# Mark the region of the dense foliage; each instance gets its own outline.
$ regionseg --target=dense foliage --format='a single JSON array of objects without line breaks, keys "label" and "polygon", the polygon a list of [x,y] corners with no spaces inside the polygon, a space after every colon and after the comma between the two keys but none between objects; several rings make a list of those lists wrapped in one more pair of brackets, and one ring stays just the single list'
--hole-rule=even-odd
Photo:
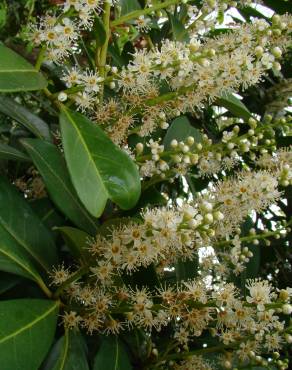
[{"label": "dense foliage", "polygon": [[136,370],[288,369],[291,358],[292,320],[291,186],[292,182],[291,122],[292,72],[291,36],[292,20],[289,1],[276,0],[0,0],[0,365],[1,370]]}]

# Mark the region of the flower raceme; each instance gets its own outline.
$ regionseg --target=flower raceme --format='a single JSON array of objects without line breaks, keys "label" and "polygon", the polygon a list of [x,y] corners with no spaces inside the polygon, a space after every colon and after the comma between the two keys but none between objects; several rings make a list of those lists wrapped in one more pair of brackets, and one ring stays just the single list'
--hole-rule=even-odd
[{"label": "flower raceme", "polygon": [[[249,292],[245,300],[241,300],[239,290],[231,283],[221,282],[210,287],[203,278],[184,282],[176,287],[157,288],[157,293],[146,288],[133,290],[127,286],[115,289],[115,281],[153,264],[162,277],[179,260],[194,259],[202,246],[215,245],[218,238],[232,238],[234,230],[251,211],[260,212],[278,199],[277,179],[272,172],[243,172],[236,178],[219,183],[191,204],[185,204],[176,208],[163,208],[149,209],[143,212],[140,220],[109,229],[106,236],[98,235],[95,240],[89,242],[89,252],[96,261],[91,263],[89,275],[91,283],[75,281],[66,288],[66,294],[82,307],[82,314],[74,311],[65,313],[64,322],[67,327],[85,326],[89,333],[96,331],[115,334],[126,328],[139,327],[149,330],[159,330],[173,321],[175,327],[174,340],[186,348],[192,337],[201,335],[204,330],[213,328],[213,335],[218,337],[224,345],[238,348],[238,356],[250,356],[245,351],[243,339],[251,337],[256,346],[265,345],[269,351],[280,348],[285,334],[283,323],[276,314],[276,309],[289,302],[290,292],[277,294],[268,281],[252,280],[247,282],[246,287]],[[62,267],[53,274],[54,284],[63,284],[65,275],[69,279],[68,272]],[[278,339],[269,337],[276,332]]]},{"label": "flower raceme", "polygon": [[[146,348],[150,368],[165,370],[211,370],[216,367],[204,355],[212,352],[211,348],[200,348],[206,337],[217,343],[214,351],[223,353],[217,359],[223,368],[230,369],[268,365],[266,358],[273,356],[292,340],[292,329],[286,317],[292,313],[290,288],[280,290],[272,286],[269,275],[262,274],[263,278],[242,280],[258,248],[269,246],[271,239],[284,237],[291,229],[283,210],[273,222],[260,223],[281,201],[292,182],[291,147],[281,148],[281,139],[291,136],[291,117],[287,111],[271,115],[262,113],[264,108],[252,113],[237,99],[234,106],[225,111],[223,101],[230,101],[241,90],[248,96],[248,89],[272,75],[281,80],[281,63],[291,45],[291,15],[258,18],[250,16],[246,22],[226,22],[228,32],[218,30],[228,9],[250,6],[254,14],[260,14],[253,5],[262,1],[207,0],[203,1],[157,0],[137,1],[137,9],[127,12],[128,2],[109,0],[67,0],[58,2],[55,13],[48,14],[29,27],[28,40],[41,51],[36,64],[37,70],[45,60],[44,73],[56,64],[61,71],[59,83],[54,86],[54,77],[44,92],[52,104],[52,112],[64,105],[81,112],[102,128],[115,143],[128,153],[139,169],[142,183],[141,203],[126,213],[135,217],[116,219],[123,211],[110,202],[100,220],[102,225],[96,237],[87,239],[88,246],[79,262],[81,267],[73,272],[65,263],[51,271],[52,286],[57,288],[53,296],[62,302],[62,319],[66,329],[80,329],[88,334],[117,335],[126,331],[146,332],[140,349]],[[148,189],[160,191],[165,207],[141,206]],[[174,118],[183,116],[189,123],[187,136],[179,130],[173,134]],[[177,35],[174,26],[182,18],[185,33]],[[209,182],[201,193],[197,191],[196,179],[200,184]],[[164,349],[164,329],[169,333],[170,340]],[[156,34],[166,29],[166,35],[156,43]],[[141,275],[147,275],[152,281],[139,281]],[[249,227],[247,222],[255,218],[254,227]],[[16,179],[15,183],[20,188],[22,183]],[[127,53],[129,43],[134,47]],[[287,365],[279,364],[281,370]]]}]

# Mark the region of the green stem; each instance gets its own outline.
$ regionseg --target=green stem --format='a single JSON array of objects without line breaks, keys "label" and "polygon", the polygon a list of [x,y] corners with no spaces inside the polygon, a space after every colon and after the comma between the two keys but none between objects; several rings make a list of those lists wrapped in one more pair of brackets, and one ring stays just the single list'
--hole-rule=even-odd
[{"label": "green stem", "polygon": [[[240,241],[244,242],[248,242],[252,241],[256,239],[261,240],[259,239],[264,239],[272,236],[279,235],[279,234],[281,230],[285,230],[288,226],[292,224],[292,218],[285,226],[285,228],[279,230],[271,231],[260,234],[254,234],[247,236],[239,238]],[[232,243],[232,240],[225,240],[227,241],[222,241],[215,244],[214,243],[214,247],[219,247],[227,245]]]},{"label": "green stem", "polygon": [[[102,19],[106,35],[105,41],[101,48],[97,47],[95,55],[95,64],[99,71],[100,76],[104,78],[105,80],[106,76],[106,67],[105,69],[106,64],[108,48],[111,31],[110,28],[111,3],[107,0],[106,0],[104,4],[104,8],[103,17]],[[104,100],[103,99],[103,96],[105,81],[104,81],[100,91],[100,101]]]},{"label": "green stem", "polygon": [[37,282],[37,283],[41,289],[48,298],[52,298],[53,294],[52,293],[46,285],[42,279],[39,279]]},{"label": "green stem", "polygon": [[116,26],[127,22],[130,20],[139,18],[141,16],[150,14],[153,12],[169,7],[169,6],[177,4],[181,2],[181,0],[169,0],[162,3],[154,5],[151,7],[140,10],[133,11],[111,22],[111,26]]},{"label": "green stem", "polygon": [[35,66],[35,68],[38,72],[40,70],[42,63],[45,57],[46,51],[47,50],[46,46],[42,46],[42,48],[41,48],[36,61]]},{"label": "green stem", "polygon": [[101,49],[97,48],[96,54],[95,63],[99,70],[101,77],[105,77],[105,69],[107,54],[110,35],[110,19],[111,3],[107,1],[105,1],[104,6],[103,18],[102,18],[106,34],[106,35],[105,41]]},{"label": "green stem", "polygon": [[199,349],[187,352],[181,353],[176,353],[169,355],[162,359],[163,360],[167,360],[167,361],[171,360],[175,360],[184,359],[192,356],[199,355],[216,352],[221,352],[226,349],[235,347],[236,346],[226,345],[222,344],[224,345],[220,345],[212,347]]}]

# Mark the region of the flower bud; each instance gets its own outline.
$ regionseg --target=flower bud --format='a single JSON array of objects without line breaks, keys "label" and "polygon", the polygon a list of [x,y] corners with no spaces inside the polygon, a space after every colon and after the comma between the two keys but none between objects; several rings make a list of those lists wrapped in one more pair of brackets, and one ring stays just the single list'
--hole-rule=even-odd
[{"label": "flower bud", "polygon": [[222,212],[218,211],[215,211],[213,215],[215,220],[218,221],[222,221],[224,218],[224,214]]},{"label": "flower bud", "polygon": [[201,207],[202,210],[206,212],[208,212],[212,211],[213,207],[214,206],[210,203],[206,201],[203,201]]},{"label": "flower bud", "polygon": [[143,152],[144,148],[144,147],[143,143],[140,142],[136,144],[136,150],[137,154],[141,154]]},{"label": "flower bud", "polygon": [[287,333],[285,335],[285,339],[287,343],[291,344],[292,342],[292,335],[291,335]]},{"label": "flower bud", "polygon": [[173,139],[170,144],[172,148],[176,148],[178,145],[178,144],[177,140]]},{"label": "flower bud", "polygon": [[199,158],[198,154],[192,154],[190,155],[191,163],[195,165],[196,164],[198,163],[199,159]]},{"label": "flower bud", "polygon": [[205,214],[204,218],[204,222],[207,224],[211,224],[212,223],[214,219],[212,214],[210,213],[206,213],[208,214]]},{"label": "flower bud", "polygon": [[195,141],[194,137],[190,136],[187,138],[187,143],[190,147],[191,146],[193,145]]},{"label": "flower bud", "polygon": [[285,304],[282,306],[282,310],[283,314],[287,315],[291,315],[292,311],[292,305],[289,304]]},{"label": "flower bud", "polygon": [[60,92],[58,96],[58,100],[61,102],[65,102],[66,101],[68,97],[66,93],[64,92]]}]

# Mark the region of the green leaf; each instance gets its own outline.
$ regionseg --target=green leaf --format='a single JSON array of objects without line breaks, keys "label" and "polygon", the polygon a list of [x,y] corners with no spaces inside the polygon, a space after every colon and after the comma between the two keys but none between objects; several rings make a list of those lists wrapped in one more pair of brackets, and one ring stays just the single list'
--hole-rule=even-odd
[{"label": "green leaf", "polygon": [[229,111],[236,116],[244,119],[247,120],[252,116],[250,112],[246,106],[235,96],[232,94],[225,94],[216,100],[216,104],[225,108]]},{"label": "green leaf", "polygon": [[172,123],[167,132],[163,141],[163,142],[165,146],[166,150],[170,149],[170,144],[173,139],[175,139],[179,141],[183,141],[187,139],[187,137],[192,136],[194,137],[196,143],[201,142],[202,140],[202,135],[199,130],[195,129],[197,128],[192,127],[187,117],[182,116],[175,119]]},{"label": "green leaf", "polygon": [[35,135],[36,137],[45,139],[50,140],[50,134],[48,125],[41,119],[37,116],[32,113],[24,107],[16,102],[14,100],[3,95],[0,95],[0,112],[10,117],[18,122]]},{"label": "green leaf", "polygon": [[51,230],[54,227],[56,227],[64,225],[65,221],[61,215],[57,212],[57,210],[54,205],[49,199],[50,198],[42,198],[40,199],[36,199],[29,202],[30,205],[33,210],[38,216],[42,222],[47,228]]},{"label": "green leaf", "polygon": [[140,200],[138,204],[138,207],[142,209],[143,208],[150,206],[166,206],[167,204],[167,199],[153,186],[144,191],[141,196]]},{"label": "green leaf", "polygon": [[41,267],[45,270],[49,270],[57,261],[56,248],[51,235],[34,213],[27,202],[17,191],[14,187],[9,184],[5,178],[0,177],[0,270],[14,273],[32,278],[37,281],[40,281],[35,267]]},{"label": "green leaf", "polygon": [[0,272],[0,294],[2,294],[7,291],[14,287],[16,285],[21,281],[21,278],[19,276],[11,274]]},{"label": "green leaf", "polygon": [[141,8],[141,7],[138,1],[139,0],[120,0],[121,11],[121,15],[124,15],[134,11],[142,9]]},{"label": "green leaf", "polygon": [[8,145],[0,143],[0,159],[8,160],[23,161],[30,161],[30,158],[20,151]]},{"label": "green leaf", "polygon": [[0,356],[1,370],[38,370],[40,365],[48,351],[52,342],[56,328],[58,307],[59,303],[54,301],[35,299],[21,299],[17,300],[4,301],[0,302]]},{"label": "green leaf", "polygon": [[264,0],[264,5],[265,5],[274,10],[275,10],[275,12],[279,14],[283,14],[287,12],[289,13],[290,12],[291,14],[291,2],[286,0]]},{"label": "green leaf", "polygon": [[99,47],[103,46],[106,40],[106,31],[104,27],[104,25],[102,21],[99,17],[96,17],[94,22],[93,31],[94,37],[96,41],[96,46]]},{"label": "green leaf", "polygon": [[100,347],[95,358],[94,363],[93,370],[133,370],[129,360],[128,355],[123,345],[116,336],[114,337],[104,337]]},{"label": "green leaf", "polygon": [[135,164],[126,153],[116,146],[97,125],[92,122],[82,115],[63,108],[60,118],[63,144],[66,160],[73,184],[81,200],[89,212],[95,217],[99,217],[103,212],[108,198],[118,205],[123,209],[129,209],[135,206],[139,198],[141,190],[141,186],[139,174]]},{"label": "green leaf", "polygon": [[7,6],[5,0],[0,4],[0,30],[4,27],[7,19]]},{"label": "green leaf", "polygon": [[61,153],[56,146],[52,144],[39,139],[24,139],[20,141],[23,144],[41,175],[52,200],[57,206],[74,224],[87,231],[91,234],[95,234],[97,228],[96,221],[88,213],[78,199],[76,192],[71,182],[71,180],[63,158]]},{"label": "green leaf", "polygon": [[89,368],[86,356],[86,346],[83,339],[81,334],[71,331],[65,333],[65,335],[58,340],[51,351],[42,370],[89,370]]},{"label": "green leaf", "polygon": [[247,20],[250,20],[251,17],[262,18],[268,21],[270,21],[270,19],[263,14],[258,10],[252,7],[248,6],[244,7],[242,7],[238,8],[238,12]]},{"label": "green leaf", "polygon": [[192,279],[198,276],[198,261],[194,260],[189,260],[185,261],[179,260],[176,265],[175,269],[178,282],[179,281],[185,281],[191,279]]},{"label": "green leaf", "polygon": [[72,254],[77,260],[79,259],[83,260],[84,264],[88,262],[87,257],[88,259],[89,254],[87,251],[89,246],[88,244],[88,240],[90,240],[90,235],[89,235],[83,231],[75,228],[64,226],[66,227],[62,227],[54,228],[61,233],[64,240],[67,246],[70,250]]},{"label": "green leaf", "polygon": [[22,57],[10,49],[6,47],[2,44],[0,44],[0,53],[1,57],[0,62],[0,92],[13,92],[28,91],[44,89],[47,85],[47,81],[40,72],[39,72],[29,63]]},{"label": "green leaf", "polygon": [[191,39],[190,38],[188,32],[185,28],[183,23],[176,17],[171,14],[169,14],[170,21],[173,35],[173,37],[176,41],[187,42]]}]

